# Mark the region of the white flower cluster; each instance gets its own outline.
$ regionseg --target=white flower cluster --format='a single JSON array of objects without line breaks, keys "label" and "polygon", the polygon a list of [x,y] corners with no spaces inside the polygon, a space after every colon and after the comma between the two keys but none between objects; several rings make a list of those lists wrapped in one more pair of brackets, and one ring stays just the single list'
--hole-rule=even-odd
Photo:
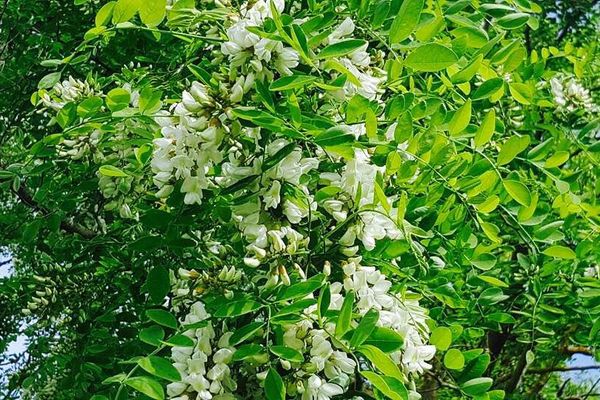
[{"label": "white flower cluster", "polygon": [[237,389],[236,383],[231,377],[231,372],[228,365],[231,361],[235,348],[229,346],[228,340],[232,333],[223,335],[215,342],[216,335],[211,322],[209,321],[210,316],[206,311],[203,303],[196,302],[190,307],[190,312],[184,319],[183,324],[195,324],[203,321],[207,321],[206,326],[185,331],[184,335],[190,338],[194,343],[194,347],[173,346],[171,356],[175,367],[180,373],[182,378],[181,382],[173,382],[167,386],[167,393],[171,399],[182,400],[200,399],[205,400],[224,400],[234,397],[226,397]]},{"label": "white flower cluster", "polygon": [[60,111],[68,102],[74,102],[99,94],[89,82],[80,80],[70,76],[68,79],[54,85],[52,89],[49,91],[43,89],[38,91],[37,95],[42,105],[55,111]]},{"label": "white flower cluster", "polygon": [[[355,306],[356,315],[362,318],[370,309],[379,311],[377,326],[391,329],[405,338],[402,348],[390,354],[391,359],[401,366],[407,377],[420,374],[432,366],[428,363],[435,354],[435,347],[427,344],[428,331],[426,310],[419,306],[418,301],[391,291],[392,283],[374,267],[360,266],[360,258],[352,258],[343,264],[344,282],[331,282],[331,310],[340,310],[346,294],[352,291],[356,295]],[[191,325],[206,320],[205,326],[189,330],[184,333],[194,341],[194,347],[173,347],[171,358],[182,376],[182,381],[171,383],[168,387],[168,395],[177,400],[189,400],[194,392],[199,399],[233,399],[237,388],[235,383],[237,378],[264,380],[268,371],[263,367],[269,358],[256,359],[254,369],[237,368],[232,365],[235,348],[228,343],[233,333],[214,328],[222,325],[210,317],[201,301],[195,301],[182,323]],[[331,320],[321,327],[316,304],[304,309],[298,322],[283,323],[282,344],[303,354],[305,362],[294,362],[282,359],[277,362],[283,370],[288,372],[285,376],[288,395],[297,395],[304,400],[327,400],[346,391],[353,381],[358,360],[332,339],[337,325]],[[218,279],[238,276],[230,269],[225,268],[218,275]],[[180,274],[184,279],[200,277],[193,271],[181,270]],[[420,398],[412,383],[410,388],[410,399]],[[352,327],[357,327],[359,319],[352,320]],[[326,275],[330,272],[326,267]],[[314,298],[310,294],[307,299]]]},{"label": "white flower cluster", "polygon": [[209,180],[207,174],[212,166],[222,160],[223,156],[219,149],[224,133],[221,120],[212,118],[211,110],[214,105],[214,101],[208,93],[206,86],[198,82],[194,82],[189,91],[184,91],[181,102],[174,105],[172,109],[173,116],[167,113],[163,116],[155,118],[162,127],[161,132],[163,136],[154,140],[155,148],[151,164],[154,175],[154,183],[160,190],[155,194],[160,198],[166,198],[173,192],[175,180],[183,180],[180,191],[185,194],[184,203],[189,204],[200,204],[203,197],[203,190],[214,187],[214,183]]},{"label": "white flower cluster", "polygon": [[[296,67],[299,63],[299,55],[293,48],[284,46],[282,42],[260,37],[247,29],[251,27],[258,27],[262,26],[266,18],[273,18],[269,0],[259,0],[250,7],[248,3],[244,4],[240,12],[241,16],[226,30],[228,40],[221,45],[221,52],[228,57],[233,69],[241,68],[247,75],[238,77],[232,90],[231,101],[238,102],[246,91],[243,87],[251,87],[254,79],[273,79],[273,74],[267,66],[271,66],[282,75],[288,75],[292,74],[291,68]],[[284,8],[284,0],[277,0],[273,3],[280,14]]]},{"label": "white flower cluster", "polygon": [[559,111],[570,113],[581,112],[593,114],[600,112],[600,108],[593,100],[588,90],[583,87],[579,81],[574,77],[562,74],[553,77],[550,81],[551,91]]},{"label": "white flower cluster", "polygon": [[[359,94],[370,100],[375,100],[378,95],[382,93],[381,85],[386,79],[385,71],[377,68],[370,67],[371,59],[367,51],[368,43],[366,43],[346,56],[336,60],[345,67],[356,79],[360,84],[348,80],[345,84],[342,92],[337,94],[340,99],[349,98],[358,93]],[[327,37],[327,44],[334,44],[351,37],[355,29],[355,23],[348,17]]]},{"label": "white flower cluster", "polygon": [[[388,213],[380,203],[375,208],[371,205],[375,203],[375,181],[378,173],[385,173],[385,168],[376,166],[371,163],[369,154],[365,150],[357,149],[354,154],[354,158],[347,162],[341,174],[323,173],[320,177],[330,185],[340,188],[351,197],[344,202],[339,199],[329,199],[325,205],[326,210],[338,221],[346,220],[350,200],[357,200],[356,208],[360,211],[358,221],[350,226],[338,243],[344,246],[343,255],[352,256],[358,252],[359,248],[355,241],[359,239],[367,250],[371,250],[375,248],[376,241],[387,237],[394,240],[403,238],[403,232],[396,226],[397,209],[391,209]],[[388,201],[392,204],[396,197],[389,197]]]},{"label": "white flower cluster", "polygon": [[586,268],[583,275],[584,277],[595,278],[599,278],[600,276],[600,266],[598,265],[594,265]]},{"label": "white flower cluster", "polygon": [[337,307],[341,307],[342,296],[340,294],[343,288],[346,292],[353,291],[357,297],[356,304],[360,315],[366,314],[369,310],[374,309],[378,310],[380,314],[378,325],[395,330],[403,336],[405,341],[403,350],[392,354],[393,359],[404,366],[406,372],[419,374],[432,367],[426,362],[432,359],[435,353],[435,346],[426,344],[429,329],[426,323],[427,317],[426,310],[419,306],[418,301],[413,299],[403,299],[398,295],[390,292],[392,284],[383,274],[374,267],[360,266],[360,258],[351,258],[343,268],[345,276],[343,284],[333,282],[331,287],[332,293],[332,299],[338,299],[331,302]]},{"label": "white flower cluster", "polygon": [[[236,119],[237,104],[249,99],[257,81],[267,85],[275,78],[292,74],[297,66],[329,71],[334,79],[342,73],[351,76],[336,90],[328,90],[326,95],[315,97],[320,106],[338,105],[357,94],[375,102],[380,100],[385,73],[368,49],[368,42],[332,62],[318,58],[318,48],[301,55],[291,47],[260,32],[275,18],[270,0],[259,0],[243,7],[226,30],[227,40],[214,50],[215,60],[227,59],[231,66],[227,77],[219,75],[219,87],[193,82],[180,101],[154,119],[161,126],[161,136],[155,139],[151,165],[158,198],[167,199],[176,188],[183,193],[185,204],[202,204],[209,192],[221,193],[233,187],[250,195],[230,206],[232,220],[245,242],[243,261],[245,267],[225,267],[215,273],[181,269],[177,280],[173,275],[174,312],[190,309],[183,322],[187,324],[205,321],[204,326],[184,332],[194,343],[194,347],[173,347],[172,359],[183,380],[169,384],[168,393],[172,399],[234,399],[239,379],[258,385],[267,377],[269,354],[244,368],[232,366],[235,349],[228,341],[232,334],[227,322],[211,318],[204,308],[201,297],[216,291],[229,299],[248,290],[270,291],[297,281],[306,281],[309,271],[294,261],[311,251],[308,225],[325,223],[325,232],[340,228],[341,239],[336,240],[342,254],[349,258],[334,275],[328,262],[323,270],[330,281],[331,310],[340,310],[345,296],[355,292],[353,329],[368,310],[379,311],[378,327],[393,330],[404,338],[404,346],[389,355],[406,375],[412,400],[419,398],[411,379],[429,368],[436,348],[427,344],[428,332],[426,312],[417,301],[392,290],[392,284],[376,267],[361,266],[360,249],[373,250],[378,240],[404,238],[397,209],[388,205],[396,202],[397,196],[387,196],[385,206],[377,199],[381,194],[376,182],[387,179],[386,168],[373,165],[369,151],[357,148],[351,158],[328,153],[323,148],[281,137],[276,130],[247,126]],[[281,323],[282,335],[277,340],[260,330],[252,339],[267,347],[279,342],[303,354],[304,362],[278,360],[288,394],[307,400],[327,400],[348,390],[361,360],[333,338],[336,322],[319,318],[316,305],[302,311],[301,318]],[[320,40],[319,46],[328,46],[352,38],[356,27],[349,17]],[[338,111],[332,111],[330,117],[358,140],[367,133],[364,124],[344,125]],[[335,188],[334,195],[316,202],[315,186]],[[278,14],[285,8],[282,0],[272,3]],[[216,244],[211,252],[220,257],[220,245]],[[395,128],[393,124],[387,131],[388,140]]]}]

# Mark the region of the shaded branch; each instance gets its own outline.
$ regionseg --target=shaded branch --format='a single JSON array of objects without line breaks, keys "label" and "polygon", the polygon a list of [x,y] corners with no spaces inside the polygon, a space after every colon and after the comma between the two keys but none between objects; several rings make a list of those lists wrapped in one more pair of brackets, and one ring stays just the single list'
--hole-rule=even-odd
[{"label": "shaded branch", "polygon": [[533,369],[527,370],[526,374],[542,374],[550,372],[558,372],[579,371],[600,369],[600,365],[591,365],[589,366],[566,367],[554,367],[538,369]]},{"label": "shaded branch", "polygon": [[[77,234],[87,239],[90,239],[96,236],[96,232],[93,231],[85,227],[73,222],[62,220],[60,226],[61,229],[68,233]],[[38,211],[46,215],[51,213],[37,203],[23,186],[20,186],[18,190],[12,190],[21,201],[23,203],[34,210]]]},{"label": "shaded branch", "polygon": [[527,366],[526,352],[523,351],[513,371],[508,380],[504,389],[508,394],[511,394],[517,389],[526,370]]},{"label": "shaded branch", "polygon": [[560,350],[564,353],[569,355],[576,354],[583,354],[593,356],[594,354],[593,350],[589,347],[583,346],[568,346]]}]

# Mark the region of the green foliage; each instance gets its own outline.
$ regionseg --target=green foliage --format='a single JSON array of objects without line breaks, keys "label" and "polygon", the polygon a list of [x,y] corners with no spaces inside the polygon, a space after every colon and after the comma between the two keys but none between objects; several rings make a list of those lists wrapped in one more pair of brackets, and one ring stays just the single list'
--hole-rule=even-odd
[{"label": "green foliage", "polygon": [[[193,349],[199,341],[189,332],[227,331],[229,362],[242,398],[295,399],[306,380],[290,373],[313,363],[312,348],[291,348],[286,330],[306,319],[354,363],[352,395],[406,400],[414,390],[444,398],[498,399],[554,396],[558,383],[549,374],[578,350],[597,356],[600,337],[600,236],[598,110],[597,10],[586,2],[514,1],[308,1],[279,8],[267,2],[269,16],[243,33],[295,51],[297,62],[286,71],[273,60],[259,60],[265,71],[249,76],[250,58],[231,58],[219,47],[230,39],[228,29],[240,15],[240,4],[156,0],[80,1],[10,1],[1,6],[0,98],[0,262],[11,259],[13,275],[0,279],[0,346],[4,351],[19,334],[28,337],[26,355],[12,361],[1,393],[7,398],[166,399],[166,385],[183,379],[170,357],[179,349]],[[157,173],[158,142],[183,107],[190,116],[206,108],[217,111],[208,118],[187,121],[184,131],[205,123],[224,132],[201,168],[212,182],[199,190],[175,172],[165,179]],[[366,294],[352,287],[351,256],[381,272],[390,284],[384,292],[406,307],[407,321],[425,306],[430,312],[416,323],[422,344],[436,346],[430,375],[406,372],[413,337],[382,323],[390,310],[364,305]],[[275,230],[292,227],[302,238],[264,236],[279,251],[262,258],[251,239],[253,226],[239,226],[246,218]],[[314,157],[320,166],[277,180],[271,177]],[[277,181],[277,205],[249,212],[258,199],[261,203]],[[348,16],[356,25],[351,35],[329,38]],[[190,301],[202,300],[208,317],[190,319]],[[209,148],[205,131],[195,144],[197,150]],[[356,61],[364,51],[369,58],[368,68]],[[360,175],[372,167],[376,172],[361,182]],[[548,375],[527,372],[548,369]]]}]

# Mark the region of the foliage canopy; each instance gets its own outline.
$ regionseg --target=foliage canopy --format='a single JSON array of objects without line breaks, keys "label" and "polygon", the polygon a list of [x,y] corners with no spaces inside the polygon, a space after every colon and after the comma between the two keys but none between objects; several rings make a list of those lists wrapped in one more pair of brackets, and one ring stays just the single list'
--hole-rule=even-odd
[{"label": "foliage canopy", "polygon": [[553,376],[575,352],[597,356],[600,339],[600,254],[598,57],[597,2],[429,0],[239,1],[215,0],[5,1],[0,13],[0,87],[4,95],[0,101],[0,248],[12,273],[0,280],[0,346],[4,352],[16,337],[27,338],[27,351],[3,356],[7,371],[2,394],[8,399],[270,399],[312,399],[557,398],[569,390]]}]

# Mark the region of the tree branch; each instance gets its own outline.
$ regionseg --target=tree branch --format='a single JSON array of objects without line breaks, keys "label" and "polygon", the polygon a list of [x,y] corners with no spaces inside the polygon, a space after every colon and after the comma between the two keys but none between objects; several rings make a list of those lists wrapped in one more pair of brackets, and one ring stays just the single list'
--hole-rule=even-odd
[{"label": "tree branch", "polygon": [[[87,239],[90,239],[96,236],[96,232],[93,231],[85,227],[73,222],[62,220],[59,227],[68,233],[77,234]],[[38,211],[46,215],[51,213],[37,203],[23,186],[20,186],[18,190],[12,190],[15,195],[25,204],[34,210]]]},{"label": "tree branch", "polygon": [[515,367],[506,384],[505,389],[506,393],[511,394],[517,389],[525,372],[527,367],[526,353],[527,352],[523,351]]},{"label": "tree branch", "polygon": [[563,353],[571,355],[574,354],[583,354],[593,356],[594,354],[593,350],[589,347],[583,346],[568,346],[562,349]]},{"label": "tree branch", "polygon": [[543,374],[549,372],[558,372],[579,371],[600,369],[600,365],[590,365],[588,366],[566,367],[554,367],[538,369],[530,369],[525,373],[532,374]]}]

